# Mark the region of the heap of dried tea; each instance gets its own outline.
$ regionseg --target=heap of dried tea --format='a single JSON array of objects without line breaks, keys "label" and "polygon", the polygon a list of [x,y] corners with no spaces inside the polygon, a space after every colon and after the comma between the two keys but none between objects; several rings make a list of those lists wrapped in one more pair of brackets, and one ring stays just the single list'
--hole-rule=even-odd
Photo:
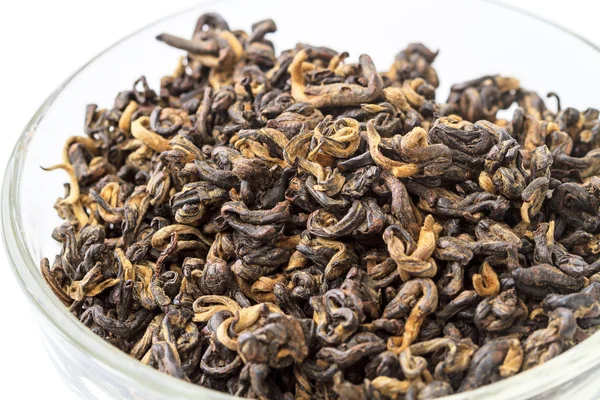
[{"label": "heap of dried tea", "polygon": [[[438,77],[432,66],[437,54],[417,43],[400,52],[387,72],[379,74],[370,56],[361,54],[358,64],[346,63],[347,53],[301,43],[277,55],[266,35],[277,30],[273,20],[258,21],[249,33],[231,29],[219,15],[202,14],[190,40],[163,33],[157,39],[187,52],[170,75],[164,77],[156,93],[141,76],[130,90],[119,93],[111,110],[89,105],[85,117],[85,136],[68,139],[61,164],[48,169],[63,169],[71,177],[64,196],[54,206],[65,222],[52,233],[63,249],[52,264],[45,258],[41,270],[52,290],[71,312],[96,334],[143,363],[195,384],[240,396],[264,399],[429,399],[480,387],[542,364],[591,335],[600,323],[600,179],[600,126],[598,109],[548,109],[538,94],[521,88],[517,79],[493,75],[454,85],[446,103],[435,102]],[[511,120],[499,119],[496,112],[517,104]]]}]

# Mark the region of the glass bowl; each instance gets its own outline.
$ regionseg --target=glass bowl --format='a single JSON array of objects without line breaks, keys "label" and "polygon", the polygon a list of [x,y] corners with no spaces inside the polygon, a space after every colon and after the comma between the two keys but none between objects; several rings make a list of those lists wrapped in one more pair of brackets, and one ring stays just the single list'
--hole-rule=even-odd
[{"label": "glass bowl", "polygon": [[[41,325],[47,347],[66,381],[85,398],[182,399],[202,398],[225,399],[230,396],[181,381],[143,365],[99,338],[76,320],[53,294],[42,278],[38,267],[41,257],[52,257],[60,249],[50,236],[52,229],[61,223],[53,209],[54,200],[63,195],[62,185],[67,179],[65,174],[44,172],[39,168],[59,162],[63,143],[69,136],[82,133],[85,106],[90,103],[109,106],[118,91],[131,87],[133,81],[143,73],[154,87],[158,86],[159,78],[173,69],[180,52],[156,41],[154,36],[163,32],[189,37],[199,15],[208,11],[221,13],[233,28],[249,29],[251,23],[269,17],[275,20],[280,30],[271,37],[278,50],[294,47],[296,39],[349,52],[353,61],[363,52],[370,54],[381,70],[390,65],[396,52],[410,42],[419,41],[442,51],[434,64],[442,80],[438,98],[446,98],[450,84],[492,73],[500,73],[520,78],[523,86],[544,93],[552,90],[560,94],[563,104],[582,109],[598,104],[600,89],[600,51],[590,43],[545,21],[496,4],[469,0],[451,2],[435,1],[359,4],[306,0],[299,3],[263,0],[250,2],[231,0],[205,3],[152,24],[124,39],[97,56],[56,89],[33,117],[20,137],[6,171],[2,200],[3,233],[7,251],[18,282],[26,293]],[[498,399],[563,398],[570,394],[579,399],[600,398],[600,389],[593,382],[600,377],[600,332],[581,344],[541,366],[507,379],[470,392],[454,395],[446,399]]]}]

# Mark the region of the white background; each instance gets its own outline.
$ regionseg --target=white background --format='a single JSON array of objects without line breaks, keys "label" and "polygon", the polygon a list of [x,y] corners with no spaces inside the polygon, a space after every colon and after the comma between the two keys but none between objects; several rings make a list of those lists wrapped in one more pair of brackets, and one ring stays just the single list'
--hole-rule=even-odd
[{"label": "white background", "polygon": [[[90,58],[125,35],[165,15],[198,3],[194,0],[162,1],[155,0],[33,1],[1,1],[0,10],[0,116],[1,120],[0,165],[4,166],[19,134],[29,119],[53,89]],[[0,251],[0,367],[0,399],[34,399],[38,398],[70,400],[76,398],[59,378],[43,348],[40,338],[42,334],[29,314],[21,314],[25,300],[11,273],[2,247]],[[558,0],[503,0],[499,1],[530,11],[559,24],[600,45],[600,27],[597,20],[600,6],[594,1],[572,0],[567,2]],[[6,327],[6,321],[11,321],[11,327]]]}]

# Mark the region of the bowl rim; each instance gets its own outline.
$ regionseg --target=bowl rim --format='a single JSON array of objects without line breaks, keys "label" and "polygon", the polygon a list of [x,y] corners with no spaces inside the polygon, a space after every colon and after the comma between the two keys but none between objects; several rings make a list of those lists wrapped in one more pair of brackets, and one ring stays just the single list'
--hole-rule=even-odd
[{"label": "bowl rim", "polygon": [[[160,23],[189,12],[201,12],[212,4],[225,3],[231,0],[207,0],[160,18],[132,32],[100,52],[72,74],[55,89],[39,108],[24,128],[11,154],[5,170],[1,203],[2,233],[6,254],[15,277],[29,301],[35,308],[50,323],[60,336],[84,354],[88,354],[112,372],[134,381],[153,393],[165,396],[190,398],[205,395],[215,399],[233,399],[238,397],[178,379],[147,366],[103,340],[78,321],[54,295],[39,272],[38,263],[29,250],[21,216],[21,205],[22,170],[27,154],[29,144],[35,135],[37,128],[51,108],[55,100],[69,84],[74,79],[91,64],[117,46]],[[600,331],[579,344],[544,364],[506,379],[473,390],[443,397],[447,400],[479,399],[489,396],[525,396],[535,394],[542,387],[556,387],[600,365],[600,355],[594,356],[595,350],[600,344]],[[492,0],[467,0],[487,3],[538,20],[586,44],[596,51],[600,52],[599,46],[583,37],[551,21],[513,6]]]}]

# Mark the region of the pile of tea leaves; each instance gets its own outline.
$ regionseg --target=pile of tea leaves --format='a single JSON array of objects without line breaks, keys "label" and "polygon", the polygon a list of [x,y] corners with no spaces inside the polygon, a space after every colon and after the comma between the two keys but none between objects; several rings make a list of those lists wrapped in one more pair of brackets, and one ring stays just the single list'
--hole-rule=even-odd
[{"label": "pile of tea leaves", "polygon": [[[347,62],[348,53],[301,43],[278,54],[267,36],[277,30],[272,19],[255,23],[250,32],[234,30],[218,14],[201,15],[191,39],[162,34],[157,39],[186,52],[154,91],[142,76],[129,89],[118,94],[111,109],[89,104],[85,113],[85,135],[68,138],[60,164],[46,169],[63,169],[71,179],[55,207],[64,223],[51,234],[63,247],[54,261],[42,260],[41,271],[51,289],[72,313],[96,334],[144,364],[194,384],[250,399],[430,399],[470,390],[513,376],[550,360],[590,336],[600,323],[600,149],[599,110],[566,108],[552,111],[537,93],[522,88],[518,79],[492,74],[454,85],[446,102],[436,99],[438,76],[432,65],[438,53],[416,43],[399,52],[387,72],[380,73],[366,53],[355,63]],[[511,120],[496,117],[499,111],[515,107]]]}]

